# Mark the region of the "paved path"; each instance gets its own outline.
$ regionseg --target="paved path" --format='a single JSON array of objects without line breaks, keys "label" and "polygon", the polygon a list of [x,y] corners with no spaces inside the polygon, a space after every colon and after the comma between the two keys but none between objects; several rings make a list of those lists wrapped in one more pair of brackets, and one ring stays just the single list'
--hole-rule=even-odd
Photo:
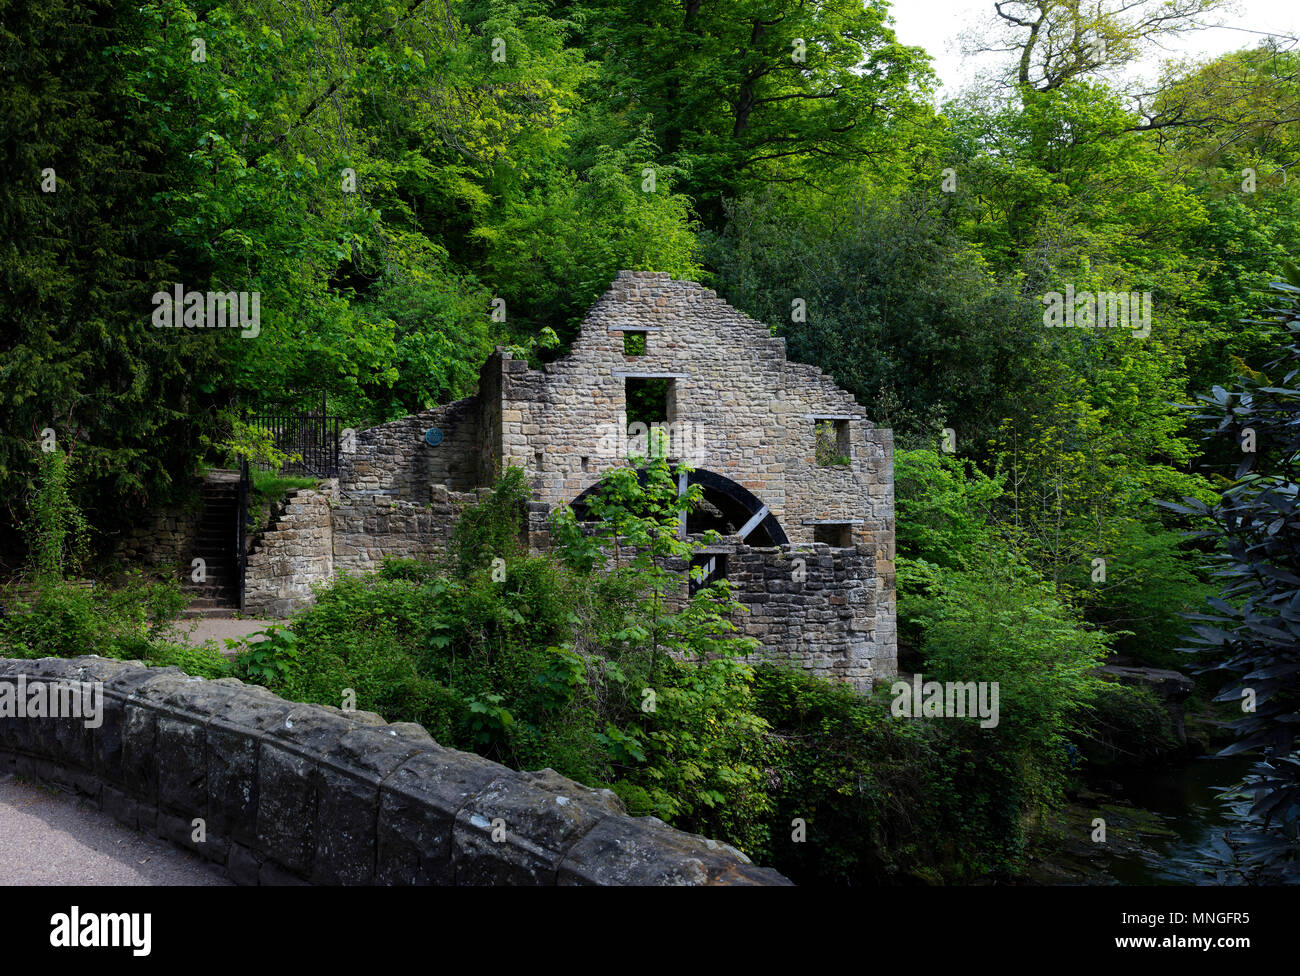
[{"label": "paved path", "polygon": [[108,815],[71,796],[4,776],[0,781],[0,885],[230,885],[220,869],[169,843],[124,827]]},{"label": "paved path", "polygon": [[239,619],[224,617],[204,617],[200,618],[180,619],[172,630],[176,639],[192,646],[201,646],[208,639],[214,640],[219,651],[227,652],[226,639],[248,640],[251,644],[265,639],[265,637],[249,637],[254,633],[265,629],[272,625],[289,623],[285,620]]}]

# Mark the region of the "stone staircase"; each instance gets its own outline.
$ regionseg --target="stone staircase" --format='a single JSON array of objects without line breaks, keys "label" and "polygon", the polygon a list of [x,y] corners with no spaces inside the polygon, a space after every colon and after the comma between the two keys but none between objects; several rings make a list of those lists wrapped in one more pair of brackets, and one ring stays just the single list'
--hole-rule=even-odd
[{"label": "stone staircase", "polygon": [[201,490],[203,513],[190,558],[200,557],[206,561],[206,579],[201,583],[192,581],[192,563],[186,564],[183,587],[193,598],[184,616],[195,617],[229,616],[239,608],[239,557],[237,552],[239,499],[239,471],[215,469],[208,472]]}]

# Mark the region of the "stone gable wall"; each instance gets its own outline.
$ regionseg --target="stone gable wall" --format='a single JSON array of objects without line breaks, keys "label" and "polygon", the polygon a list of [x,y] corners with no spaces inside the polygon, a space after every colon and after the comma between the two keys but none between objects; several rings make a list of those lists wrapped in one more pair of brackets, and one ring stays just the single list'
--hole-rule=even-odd
[{"label": "stone gable wall", "polygon": [[[502,465],[520,465],[529,474],[537,501],[552,507],[573,501],[618,460],[614,452],[597,448],[615,432],[627,430],[623,372],[674,375],[674,390],[669,422],[696,424],[703,453],[691,463],[729,478],[757,496],[774,513],[792,544],[812,544],[819,521],[849,523],[851,545],[869,554],[875,624],[851,643],[858,658],[867,639],[875,645],[871,655],[884,675],[896,670],[893,461],[892,432],[875,427],[855,400],[816,367],[787,361],[784,341],[701,286],[654,272],[620,272],[610,289],[589,311],[569,355],[537,371],[498,352],[484,369],[485,376],[500,377],[502,412]],[[847,418],[850,464],[824,468],[817,464],[815,422],[818,417]],[[624,331],[647,329],[645,356],[624,356]]]}]

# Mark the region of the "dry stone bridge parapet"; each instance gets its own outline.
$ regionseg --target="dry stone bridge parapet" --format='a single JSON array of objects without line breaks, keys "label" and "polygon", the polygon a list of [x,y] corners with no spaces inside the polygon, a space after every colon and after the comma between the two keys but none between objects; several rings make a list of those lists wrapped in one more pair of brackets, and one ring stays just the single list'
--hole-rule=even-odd
[{"label": "dry stone bridge parapet", "polygon": [[101,719],[93,729],[82,718],[0,717],[0,774],[13,773],[84,796],[128,826],[155,833],[223,867],[230,879],[240,884],[539,885],[606,885],[789,884],[778,872],[755,866],[734,848],[668,827],[652,817],[631,818],[613,792],[588,789],[550,771],[520,773],[476,756],[441,747],[418,724],[388,724],[372,713],[293,703],[235,679],[203,680],[176,670],[89,656],[70,659],[0,660],[0,686],[98,682],[103,693]]}]

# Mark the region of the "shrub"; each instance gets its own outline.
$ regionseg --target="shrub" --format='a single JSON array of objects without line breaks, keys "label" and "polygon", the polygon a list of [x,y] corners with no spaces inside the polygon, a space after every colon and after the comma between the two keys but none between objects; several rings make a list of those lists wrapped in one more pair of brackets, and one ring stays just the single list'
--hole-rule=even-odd
[{"label": "shrub", "polygon": [[150,660],[158,644],[164,640],[185,599],[174,581],[149,581],[137,574],[120,587],[74,585],[57,580],[46,581],[33,601],[15,595],[5,602],[8,608],[0,626],[0,653],[18,657],[72,657],[90,654],[125,660]]},{"label": "shrub", "polygon": [[66,571],[78,567],[87,550],[89,527],[87,521],[71,498],[71,458],[59,450],[41,453],[39,457],[39,484],[31,500],[28,520],[25,527],[32,577],[42,585],[63,579]]},{"label": "shrub", "polygon": [[210,679],[229,677],[234,674],[234,664],[210,644],[198,647],[162,642],[152,644],[148,664],[155,666],[176,666],[187,674]]},{"label": "shrub", "polygon": [[1143,762],[1178,748],[1179,744],[1171,732],[1169,710],[1150,688],[1126,686],[1110,680],[1100,684],[1092,705],[1079,720],[1078,733],[1074,736],[1086,761],[1102,765],[1112,763],[1130,764]]}]

